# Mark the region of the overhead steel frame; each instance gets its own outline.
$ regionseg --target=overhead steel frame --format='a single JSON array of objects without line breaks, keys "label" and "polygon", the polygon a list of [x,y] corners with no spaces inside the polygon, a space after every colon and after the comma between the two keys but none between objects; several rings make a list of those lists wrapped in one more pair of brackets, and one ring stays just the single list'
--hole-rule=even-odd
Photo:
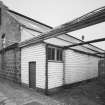
[{"label": "overhead steel frame", "polygon": [[66,23],[54,28],[51,30],[47,32],[40,34],[40,36],[33,38],[27,41],[23,42],[20,43],[20,46],[24,46],[28,44],[39,42],[50,38],[52,37],[59,36],[59,35],[74,31],[80,29],[90,26],[96,24],[100,23],[105,21],[105,6],[103,7],[102,7],[93,11],[82,16],[76,19]]},{"label": "overhead steel frame", "polygon": [[[103,7],[102,7],[93,11],[82,16],[76,19],[66,23],[54,28],[54,29],[51,30],[47,32],[43,33],[39,36],[31,39],[27,41],[20,43],[20,47],[21,47],[34,43],[40,42],[44,40],[49,39],[49,38],[57,36],[70,32],[80,29],[93,25],[100,23],[105,21],[105,6]],[[103,38],[101,39],[100,39],[89,41],[76,44],[73,44],[76,46],[80,44],[80,45],[92,43],[95,42],[93,43],[97,42],[102,41],[105,39]],[[46,83],[48,83],[48,79],[46,79]],[[33,20],[27,17],[24,17],[31,20]],[[46,75],[48,75],[48,72],[46,72]],[[11,12],[15,12],[10,10],[9,10]],[[45,89],[48,90],[48,87]],[[19,13],[18,15],[20,15]],[[70,47],[69,45],[68,47]],[[73,48],[73,45],[72,46]]]}]

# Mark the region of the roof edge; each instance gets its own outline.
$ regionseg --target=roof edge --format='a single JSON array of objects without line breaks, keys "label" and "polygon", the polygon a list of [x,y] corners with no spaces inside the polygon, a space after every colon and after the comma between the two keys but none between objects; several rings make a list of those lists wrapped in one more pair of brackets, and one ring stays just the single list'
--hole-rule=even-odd
[{"label": "roof edge", "polygon": [[27,16],[17,12],[10,9],[8,9],[8,11],[15,14],[25,18],[29,20],[37,23],[45,26],[51,29],[52,29],[52,27],[43,23],[36,20]]}]

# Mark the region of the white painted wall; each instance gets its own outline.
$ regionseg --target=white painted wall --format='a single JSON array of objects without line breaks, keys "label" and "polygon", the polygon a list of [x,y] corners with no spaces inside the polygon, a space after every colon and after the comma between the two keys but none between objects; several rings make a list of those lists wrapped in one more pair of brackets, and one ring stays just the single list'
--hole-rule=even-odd
[{"label": "white painted wall", "polygon": [[84,80],[90,79],[98,76],[98,62],[99,58],[91,56],[85,55],[86,54],[81,54],[77,52],[75,52],[71,50],[65,50],[65,58],[64,56],[65,60],[64,59],[65,63],[65,84],[69,84],[77,82]]},{"label": "white painted wall", "polygon": [[[64,65],[63,62],[55,62],[49,61],[48,64],[48,87],[49,89],[61,86],[63,85],[63,72],[65,69],[65,84],[69,84],[77,82],[84,80],[85,80],[99,76],[98,75],[98,62],[99,58],[78,53],[71,50],[65,50],[64,53]],[[46,57],[45,52],[45,45],[43,44],[32,45],[34,46],[23,47],[21,50],[21,79],[22,83],[29,84],[29,64],[27,64],[31,61],[36,61],[36,87],[42,88],[45,89],[45,67],[46,63],[45,61]]]},{"label": "white painted wall", "polygon": [[49,89],[61,86],[63,85],[63,63],[59,62],[48,62],[48,87]]},{"label": "white painted wall", "polygon": [[42,88],[45,89],[45,63],[46,65],[45,58],[46,58],[45,51],[45,45],[43,44],[39,44],[35,45],[27,47],[23,47],[21,50],[21,79],[22,83],[29,84],[29,64],[27,64],[31,61],[36,61],[36,87]]},{"label": "white painted wall", "polygon": [[21,41],[23,41],[28,40],[36,36],[36,37],[41,34],[38,32],[32,31],[28,29],[22,28],[21,29]]}]

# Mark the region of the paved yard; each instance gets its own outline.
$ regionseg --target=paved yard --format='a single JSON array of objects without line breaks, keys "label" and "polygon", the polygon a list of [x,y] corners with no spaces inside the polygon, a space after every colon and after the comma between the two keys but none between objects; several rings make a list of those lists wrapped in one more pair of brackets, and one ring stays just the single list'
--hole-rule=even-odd
[{"label": "paved yard", "polygon": [[62,92],[57,92],[59,93],[49,96],[52,97],[54,99],[58,100],[59,101],[67,104],[68,105],[105,105],[105,81],[104,83],[105,79],[103,79],[103,81],[98,79],[98,80],[91,81],[82,83],[77,86],[72,87],[68,89],[63,90]]},{"label": "paved yard", "polygon": [[18,85],[3,79],[0,79],[0,105],[105,105],[105,84],[104,82],[105,80],[96,80],[85,83],[80,84],[77,86],[72,87],[68,89],[64,89],[63,91],[55,93],[55,94],[49,96],[45,96],[43,93],[39,93],[34,90],[32,90],[25,88],[21,87]]},{"label": "paved yard", "polygon": [[2,79],[0,79],[0,105],[62,105],[61,103],[49,97],[44,95],[44,94],[36,92],[36,91],[31,89],[20,87],[19,85],[15,84],[12,82]]}]

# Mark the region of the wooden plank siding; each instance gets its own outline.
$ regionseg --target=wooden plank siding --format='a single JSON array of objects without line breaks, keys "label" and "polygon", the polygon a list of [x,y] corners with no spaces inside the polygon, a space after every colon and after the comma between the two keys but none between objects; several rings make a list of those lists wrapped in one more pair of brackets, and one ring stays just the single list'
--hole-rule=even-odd
[{"label": "wooden plank siding", "polygon": [[36,87],[40,88],[45,89],[45,68],[46,60],[45,62],[46,57],[45,50],[45,44],[38,44],[34,45],[26,47],[21,48],[21,79],[22,83],[29,85],[29,65],[28,63],[32,61],[36,61]]},{"label": "wooden plank siding", "polygon": [[84,80],[90,79],[98,76],[98,62],[100,59],[101,58],[91,56],[89,55],[81,54],[77,52],[70,50],[65,50],[65,60],[64,58],[65,64],[65,84],[69,84],[77,82]]},{"label": "wooden plank siding", "polygon": [[49,89],[61,86],[63,85],[63,62],[48,62],[48,89]]}]

